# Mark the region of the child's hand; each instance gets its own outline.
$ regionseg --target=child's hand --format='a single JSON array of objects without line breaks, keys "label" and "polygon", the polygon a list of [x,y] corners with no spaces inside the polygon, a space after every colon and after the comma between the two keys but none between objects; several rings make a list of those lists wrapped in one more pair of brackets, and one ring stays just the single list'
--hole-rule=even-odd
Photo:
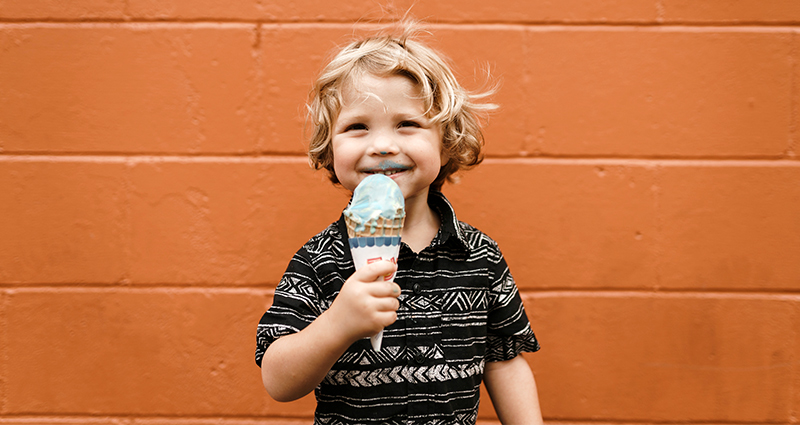
[{"label": "child's hand", "polygon": [[326,313],[336,330],[342,332],[343,337],[353,342],[359,339],[377,334],[380,330],[396,321],[399,302],[397,298],[400,294],[400,287],[392,281],[384,281],[382,277],[392,274],[398,266],[388,261],[379,261],[364,266],[355,272],[345,283],[331,306]]}]

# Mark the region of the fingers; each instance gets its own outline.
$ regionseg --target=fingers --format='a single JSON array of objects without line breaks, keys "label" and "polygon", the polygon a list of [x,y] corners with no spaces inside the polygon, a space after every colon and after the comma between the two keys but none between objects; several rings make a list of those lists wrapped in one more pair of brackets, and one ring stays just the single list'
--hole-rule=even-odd
[{"label": "fingers", "polygon": [[381,329],[385,328],[393,324],[397,319],[397,312],[393,311],[380,312],[377,318]]},{"label": "fingers", "polygon": [[370,294],[376,297],[389,297],[396,298],[400,296],[401,292],[400,286],[392,281],[383,282],[381,281],[376,282],[370,283],[370,286],[368,287]]},{"label": "fingers", "polygon": [[394,297],[383,297],[381,298],[376,298],[374,306],[375,306],[376,311],[391,312],[396,312],[399,308],[400,304],[398,299]]},{"label": "fingers", "polygon": [[397,269],[397,265],[389,261],[381,260],[365,265],[355,272],[359,276],[359,280],[366,282],[373,282],[377,280],[383,280],[383,277],[393,274]]}]

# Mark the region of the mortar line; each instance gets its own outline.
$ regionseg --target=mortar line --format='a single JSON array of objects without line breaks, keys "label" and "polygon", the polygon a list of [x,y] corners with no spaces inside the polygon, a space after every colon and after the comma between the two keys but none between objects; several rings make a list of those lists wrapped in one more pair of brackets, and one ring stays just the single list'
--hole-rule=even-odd
[{"label": "mortar line", "polygon": [[[489,155],[483,162],[487,164],[561,164],[566,163],[578,165],[638,165],[643,166],[668,165],[698,165],[713,166],[717,164],[721,166],[739,165],[744,166],[800,166],[800,158],[788,158],[784,156],[766,157],[747,157],[725,156],[714,157],[704,156],[621,156],[586,155],[552,156],[507,156]],[[286,163],[307,162],[307,155],[293,153],[255,154],[192,154],[170,153],[159,154],[147,153],[51,153],[0,153],[0,162],[106,162],[129,163],[196,162]]]},{"label": "mortar line", "polygon": [[57,293],[61,292],[84,293],[157,293],[180,294],[218,294],[233,295],[249,294],[259,296],[272,296],[275,291],[275,285],[265,286],[234,286],[212,285],[202,286],[198,285],[130,284],[72,285],[44,284],[37,285],[28,285],[8,286],[0,288],[3,292],[24,293],[39,293],[50,292]]},{"label": "mortar line", "polygon": [[[655,20],[606,22],[586,21],[563,22],[555,21],[478,21],[472,20],[459,22],[427,22],[424,27],[432,30],[451,29],[471,30],[480,29],[507,29],[512,30],[533,29],[547,31],[577,29],[589,31],[608,31],[631,30],[659,31],[704,32],[722,31],[735,32],[780,32],[795,31],[799,22],[786,21],[766,22],[749,21],[735,22],[707,22],[673,21],[662,23]],[[173,18],[121,18],[74,19],[66,18],[0,18],[0,25],[41,26],[63,26],[73,28],[77,25],[97,26],[106,25],[117,27],[141,25],[166,26],[193,26],[197,25],[222,26],[260,25],[287,28],[331,28],[338,27],[366,29],[383,27],[390,22],[362,21],[353,19],[316,21],[312,20],[277,20],[222,18],[177,19]]]},{"label": "mortar line", "polygon": [[761,290],[741,291],[726,290],[706,291],[681,289],[677,290],[665,290],[653,291],[649,289],[571,289],[532,291],[520,290],[520,297],[533,299],[552,298],[574,298],[578,297],[597,298],[625,298],[648,299],[709,299],[760,300],[779,300],[791,302],[800,302],[800,292],[783,291],[779,292]]}]

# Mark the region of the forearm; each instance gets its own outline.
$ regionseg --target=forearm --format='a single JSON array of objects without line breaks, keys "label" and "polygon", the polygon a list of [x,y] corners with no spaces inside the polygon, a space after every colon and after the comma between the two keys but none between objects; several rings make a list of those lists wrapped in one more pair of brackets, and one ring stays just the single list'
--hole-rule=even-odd
[{"label": "forearm", "polygon": [[327,373],[352,342],[343,337],[332,325],[324,312],[320,317],[300,332],[282,337],[275,341],[267,350],[263,358],[261,369],[262,381],[267,391],[275,400],[283,402],[295,400],[304,396],[312,391],[324,378]]},{"label": "forearm", "polygon": [[527,424],[543,424],[538,398],[538,394],[533,374],[524,358],[520,355],[508,361],[487,363],[484,373],[484,381],[488,392],[501,423],[506,425]]},{"label": "forearm", "polygon": [[352,343],[362,338],[377,334],[381,329],[395,322],[399,305],[397,298],[401,291],[399,286],[393,282],[377,281],[381,277],[396,271],[396,265],[388,261],[378,261],[361,268],[346,281],[331,306],[300,332],[282,337],[271,343],[262,360],[262,381],[269,394],[278,401],[291,401],[306,395],[320,383],[331,368]]}]

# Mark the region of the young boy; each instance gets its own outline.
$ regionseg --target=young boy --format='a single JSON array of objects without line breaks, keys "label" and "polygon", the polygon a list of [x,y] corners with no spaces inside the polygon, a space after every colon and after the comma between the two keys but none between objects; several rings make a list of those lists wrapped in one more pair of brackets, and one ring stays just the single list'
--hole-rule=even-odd
[{"label": "young boy", "polygon": [[[398,265],[383,260],[354,271],[343,217],[309,240],[292,259],[275,293],[273,305],[263,316],[258,327],[256,357],[267,392],[278,401],[293,401],[314,390],[317,400],[314,424],[475,424],[477,417],[480,384],[483,380],[503,424],[536,424],[542,422],[533,374],[520,353],[537,351],[540,347],[529,325],[516,285],[494,240],[457,219],[451,206],[440,190],[454,172],[479,164],[483,140],[477,115],[492,106],[479,104],[458,84],[448,66],[435,52],[413,39],[411,30],[398,37],[379,35],[349,44],[327,65],[313,87],[309,116],[314,126],[309,155],[314,167],[327,169],[331,180],[352,192],[361,180],[373,173],[387,174],[399,185],[405,199],[406,216]],[[383,348],[373,351],[368,337],[384,329]],[[398,269],[394,282],[380,278]]]}]

